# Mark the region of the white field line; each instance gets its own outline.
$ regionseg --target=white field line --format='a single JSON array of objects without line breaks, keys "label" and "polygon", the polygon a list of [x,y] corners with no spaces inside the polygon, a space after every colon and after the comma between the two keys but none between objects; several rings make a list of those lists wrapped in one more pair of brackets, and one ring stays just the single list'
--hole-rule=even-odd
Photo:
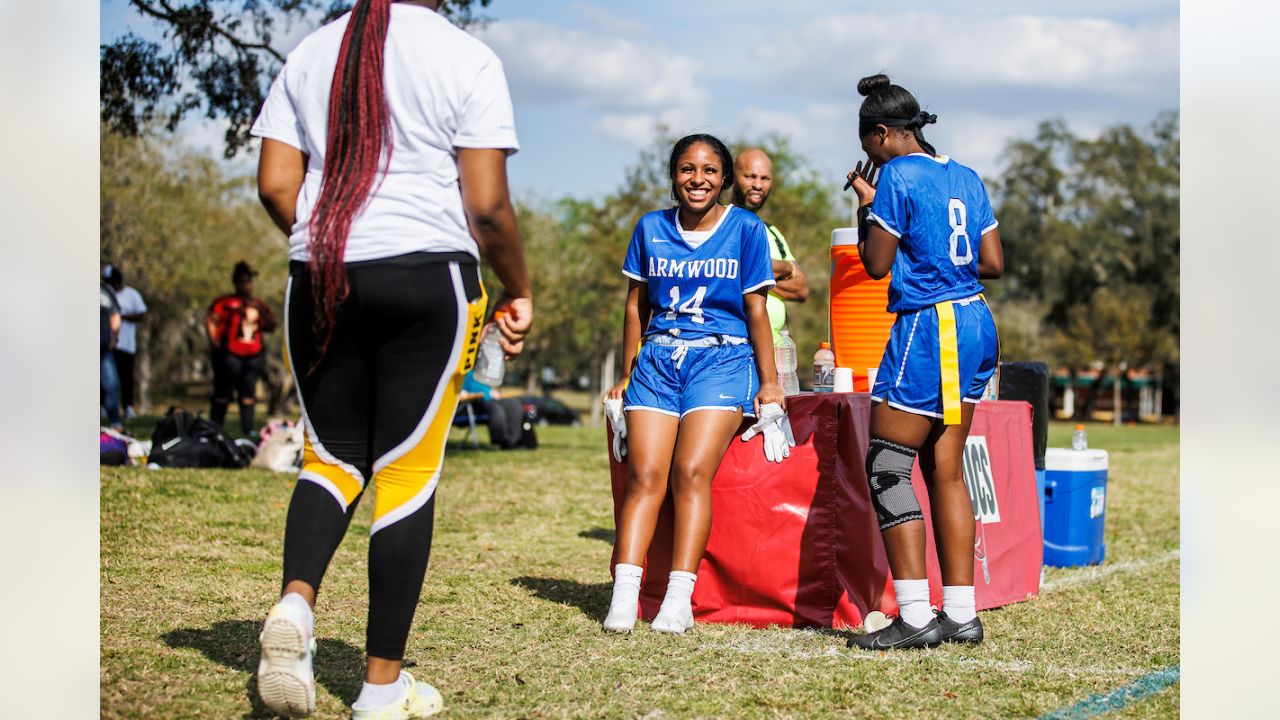
[{"label": "white field line", "polygon": [[1046,592],[1095,581],[1114,574],[1134,572],[1173,561],[1178,560],[1180,556],[1180,550],[1176,549],[1162,555],[1139,560],[1091,567],[1077,571],[1063,577],[1044,582],[1040,588],[1040,592]]},{"label": "white field line", "polygon": [[[809,660],[821,658],[837,658],[850,661],[913,664],[921,657],[915,653],[874,653],[845,650],[843,637],[807,630],[788,632],[789,637],[758,635],[723,644],[703,643],[701,650],[726,650],[747,655],[779,655],[800,660]],[[1074,677],[1095,676],[1137,677],[1149,672],[1149,668],[1125,666],[1109,667],[1076,667],[1020,660],[1004,661],[957,657],[928,653],[929,661],[977,670],[991,670],[1009,673],[1033,673]],[[815,643],[837,641],[840,647]]]}]

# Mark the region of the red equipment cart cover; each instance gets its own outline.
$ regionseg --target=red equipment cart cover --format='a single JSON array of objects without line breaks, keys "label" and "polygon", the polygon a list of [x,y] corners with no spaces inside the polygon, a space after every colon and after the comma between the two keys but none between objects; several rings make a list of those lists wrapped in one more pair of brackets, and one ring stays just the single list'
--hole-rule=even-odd
[{"label": "red equipment cart cover", "polygon": [[[692,601],[697,621],[804,627],[858,627],[870,610],[897,613],[888,565],[870,497],[864,465],[869,439],[870,396],[865,393],[805,393],[788,398],[789,413],[797,444],[782,464],[767,462],[759,439],[732,441],[712,484],[713,524]],[[1030,405],[1024,402],[984,401],[977,405],[964,460],[964,472],[976,517],[975,578],[977,609],[987,609],[1034,597],[1038,592],[1043,550],[1034,474]],[[641,593],[641,617],[653,618],[662,602],[670,566],[674,511],[668,495],[650,548]],[[928,571],[932,604],[941,606],[941,576],[933,539],[927,492],[917,463],[912,482],[925,514]],[[615,525],[626,493],[629,469],[610,455]]]}]

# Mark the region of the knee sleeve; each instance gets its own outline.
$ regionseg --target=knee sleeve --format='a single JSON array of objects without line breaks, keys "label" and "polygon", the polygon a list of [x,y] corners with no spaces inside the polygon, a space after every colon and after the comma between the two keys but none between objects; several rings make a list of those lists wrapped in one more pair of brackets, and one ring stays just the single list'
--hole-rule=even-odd
[{"label": "knee sleeve", "polygon": [[905,522],[924,519],[921,508],[912,488],[911,475],[917,451],[913,449],[877,438],[871,438],[866,463],[866,469],[869,481],[871,499],[879,520],[879,526],[882,531]]}]

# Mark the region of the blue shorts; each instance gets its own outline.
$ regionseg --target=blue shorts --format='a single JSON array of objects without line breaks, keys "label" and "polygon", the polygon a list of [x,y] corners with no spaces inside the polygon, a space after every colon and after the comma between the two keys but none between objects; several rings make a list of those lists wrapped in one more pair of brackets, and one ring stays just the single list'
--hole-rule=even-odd
[{"label": "blue shorts", "polygon": [[[935,305],[908,313],[900,313],[893,326],[872,390],[872,401],[885,402],[897,409],[931,417],[943,418],[944,408],[939,328],[939,311]],[[994,319],[985,301],[979,297],[951,302],[955,320],[955,340],[958,363],[960,400],[975,403],[979,401],[998,364],[999,344]]]},{"label": "blue shorts", "polygon": [[754,417],[754,398],[759,388],[759,380],[752,349],[749,344],[726,344],[703,347],[670,345],[645,342],[642,346],[623,398],[624,410],[650,410],[681,418],[691,411],[703,409],[742,410],[745,416]]}]

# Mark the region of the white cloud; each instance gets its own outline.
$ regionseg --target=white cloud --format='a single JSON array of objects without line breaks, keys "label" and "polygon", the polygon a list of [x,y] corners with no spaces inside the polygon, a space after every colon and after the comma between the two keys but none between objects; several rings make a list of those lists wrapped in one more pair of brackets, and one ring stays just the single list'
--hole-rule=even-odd
[{"label": "white cloud", "polygon": [[635,110],[655,112],[706,107],[711,94],[699,80],[703,66],[690,58],[663,47],[585,33],[531,20],[508,20],[493,24],[476,34],[502,58],[513,95],[519,101],[560,104],[570,103],[606,111]]},{"label": "white cloud", "polygon": [[1168,18],[1131,26],[1105,19],[1030,16],[996,17],[958,17],[932,13],[872,14],[831,16],[779,34],[775,42],[762,48],[763,59],[775,70],[775,81],[789,85],[821,83],[829,89],[833,81],[851,91],[859,78],[885,68],[891,77],[904,73],[936,83],[967,87],[1000,85],[1004,86],[1069,89],[1110,94],[1140,92],[1149,88],[1153,80],[1172,80],[1176,85],[1179,46],[1177,18]]}]

